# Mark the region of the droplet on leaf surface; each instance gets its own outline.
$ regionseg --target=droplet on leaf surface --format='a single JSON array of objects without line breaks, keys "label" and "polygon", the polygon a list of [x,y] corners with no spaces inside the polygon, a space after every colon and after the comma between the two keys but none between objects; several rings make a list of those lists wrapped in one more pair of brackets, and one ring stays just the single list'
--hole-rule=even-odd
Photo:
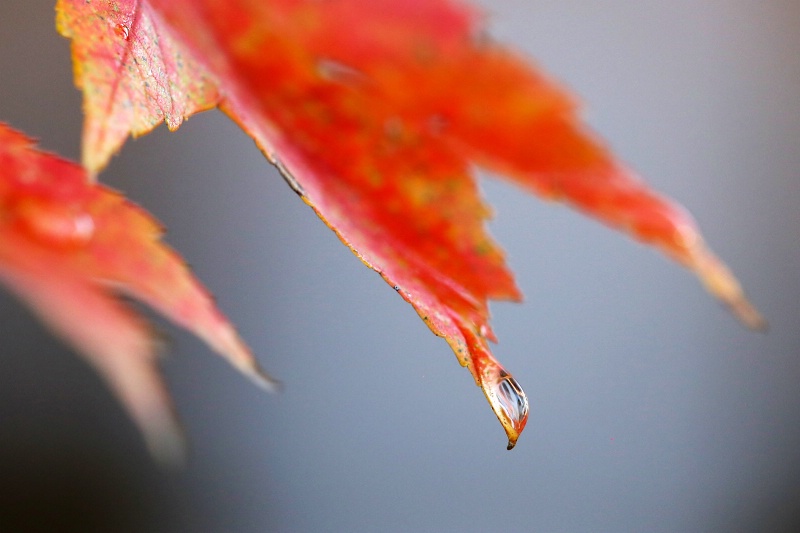
[{"label": "droplet on leaf surface", "polygon": [[117,24],[115,27],[114,31],[115,31],[116,35],[126,40],[128,40],[129,36],[129,27],[123,24]]},{"label": "droplet on leaf surface", "polygon": [[19,203],[14,210],[25,227],[37,238],[52,244],[67,246],[81,246],[89,242],[95,233],[95,223],[91,215],[80,207],[60,204],[38,200],[27,200]]}]

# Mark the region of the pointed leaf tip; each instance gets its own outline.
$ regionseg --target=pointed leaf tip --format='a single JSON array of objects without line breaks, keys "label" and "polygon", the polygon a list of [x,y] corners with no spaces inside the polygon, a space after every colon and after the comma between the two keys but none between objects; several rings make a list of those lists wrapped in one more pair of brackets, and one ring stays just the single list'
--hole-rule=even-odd
[{"label": "pointed leaf tip", "polygon": [[220,102],[216,84],[185,47],[173,39],[169,29],[157,21],[147,0],[122,0],[95,2],[80,0],[58,0],[56,7],[56,25],[60,34],[71,40],[75,83],[84,93],[83,111],[85,116],[82,140],[82,163],[93,173],[100,171],[120,148],[128,137],[144,135],[163,122],[173,131],[192,114],[215,107]]},{"label": "pointed leaf tip", "polygon": [[283,391],[284,386],[282,382],[277,380],[259,366],[255,365],[243,371],[247,377],[259,387],[270,393],[279,393]]},{"label": "pointed leaf tip", "polygon": [[694,261],[693,268],[709,292],[722,301],[741,322],[751,329],[764,332],[768,331],[768,323],[747,298],[739,282],[726,265],[713,254],[700,244],[693,255]]},{"label": "pointed leaf tip", "polygon": [[90,181],[81,166],[36,149],[31,140],[0,122],[0,280],[100,373],[143,433],[148,449],[163,463],[180,463],[184,455],[185,441],[157,366],[158,338],[144,320],[117,299],[116,290],[150,305],[168,318],[190,330],[261,387],[273,391],[279,387],[276,381],[264,372],[226,318],[217,309],[211,296],[191,273],[180,257],[160,240],[161,226],[148,214],[116,192]]},{"label": "pointed leaf tip", "polygon": [[492,360],[486,364],[480,374],[480,385],[490,405],[505,431],[508,438],[507,450],[513,449],[527,423],[529,412],[529,402],[526,394],[517,381],[500,366],[496,361]]}]

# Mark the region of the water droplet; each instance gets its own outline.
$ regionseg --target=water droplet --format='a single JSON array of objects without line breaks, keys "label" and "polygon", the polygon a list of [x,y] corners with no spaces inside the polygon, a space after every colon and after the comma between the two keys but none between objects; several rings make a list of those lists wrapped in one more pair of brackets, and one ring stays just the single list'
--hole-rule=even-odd
[{"label": "water droplet", "polygon": [[513,449],[520,434],[526,425],[529,411],[529,404],[526,394],[516,380],[501,367],[497,364],[486,373],[482,384],[488,400],[505,430],[509,439],[507,449]]},{"label": "water droplet", "polygon": [[316,63],[317,73],[321,78],[342,83],[353,83],[361,80],[365,77],[360,71],[336,60],[327,58],[319,58]]},{"label": "water droplet", "polygon": [[114,29],[116,35],[126,40],[128,40],[129,36],[129,27],[123,24],[117,24]]},{"label": "water droplet", "polygon": [[519,424],[525,420],[528,414],[529,407],[527,398],[521,387],[513,377],[507,376],[496,385],[496,393],[503,409],[511,421],[516,424]]},{"label": "water droplet", "polygon": [[90,241],[95,231],[95,222],[90,214],[75,206],[56,204],[39,200],[31,200],[19,203],[16,207],[15,212],[28,231],[38,238],[61,246],[77,246],[84,245]]}]

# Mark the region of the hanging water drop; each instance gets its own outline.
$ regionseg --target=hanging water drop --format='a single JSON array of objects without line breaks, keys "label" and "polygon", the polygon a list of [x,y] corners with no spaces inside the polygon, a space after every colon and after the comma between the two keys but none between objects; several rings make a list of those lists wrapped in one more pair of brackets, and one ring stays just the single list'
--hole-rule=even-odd
[{"label": "hanging water drop", "polygon": [[[497,398],[501,407],[510,421],[515,427],[519,427],[518,432],[521,432],[522,428],[527,420],[529,406],[527,396],[515,379],[509,375],[507,373],[494,387]],[[507,449],[512,449],[516,443],[516,438],[509,438]],[[506,373],[502,371],[501,375]]]},{"label": "hanging water drop", "polygon": [[491,357],[485,364],[480,374],[480,384],[492,408],[505,430],[508,438],[507,450],[511,450],[515,445],[527,422],[529,411],[529,404],[526,394],[516,380]]}]

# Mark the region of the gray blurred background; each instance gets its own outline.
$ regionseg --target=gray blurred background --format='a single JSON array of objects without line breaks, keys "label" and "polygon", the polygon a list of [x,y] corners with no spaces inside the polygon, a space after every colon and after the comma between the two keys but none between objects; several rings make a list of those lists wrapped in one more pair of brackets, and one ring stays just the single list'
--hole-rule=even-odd
[{"label": "gray blurred background", "polygon": [[[766,532],[800,530],[800,3],[795,0],[597,1],[486,0],[492,34],[534,58],[584,99],[587,119],[631,166],[694,213],[711,244],[735,271],[772,326],[767,335],[744,330],[686,271],[653,252],[561,206],[545,204],[489,177],[480,182],[498,214],[490,230],[504,246],[528,301],[491,307],[500,342],[495,352],[526,388],[533,408],[527,429],[514,452],[506,452],[503,432],[478,389],[443,341],[432,336],[409,306],[358,261],[288,188],[245,136],[217,111],[194,117],[175,135],[164,129],[128,144],[100,179],[124,192],[160,217],[169,230],[167,240],[188,259],[265,366],[287,384],[282,396],[264,395],[193,338],[160,321],[173,343],[163,366],[193,449],[184,471],[162,471],[150,460],[133,425],[96,375],[4,292],[0,296],[0,531],[205,532],[317,531]],[[53,31],[53,0],[0,0],[0,119],[40,139],[44,147],[77,159],[81,118],[79,93],[73,88],[67,43]]]}]

